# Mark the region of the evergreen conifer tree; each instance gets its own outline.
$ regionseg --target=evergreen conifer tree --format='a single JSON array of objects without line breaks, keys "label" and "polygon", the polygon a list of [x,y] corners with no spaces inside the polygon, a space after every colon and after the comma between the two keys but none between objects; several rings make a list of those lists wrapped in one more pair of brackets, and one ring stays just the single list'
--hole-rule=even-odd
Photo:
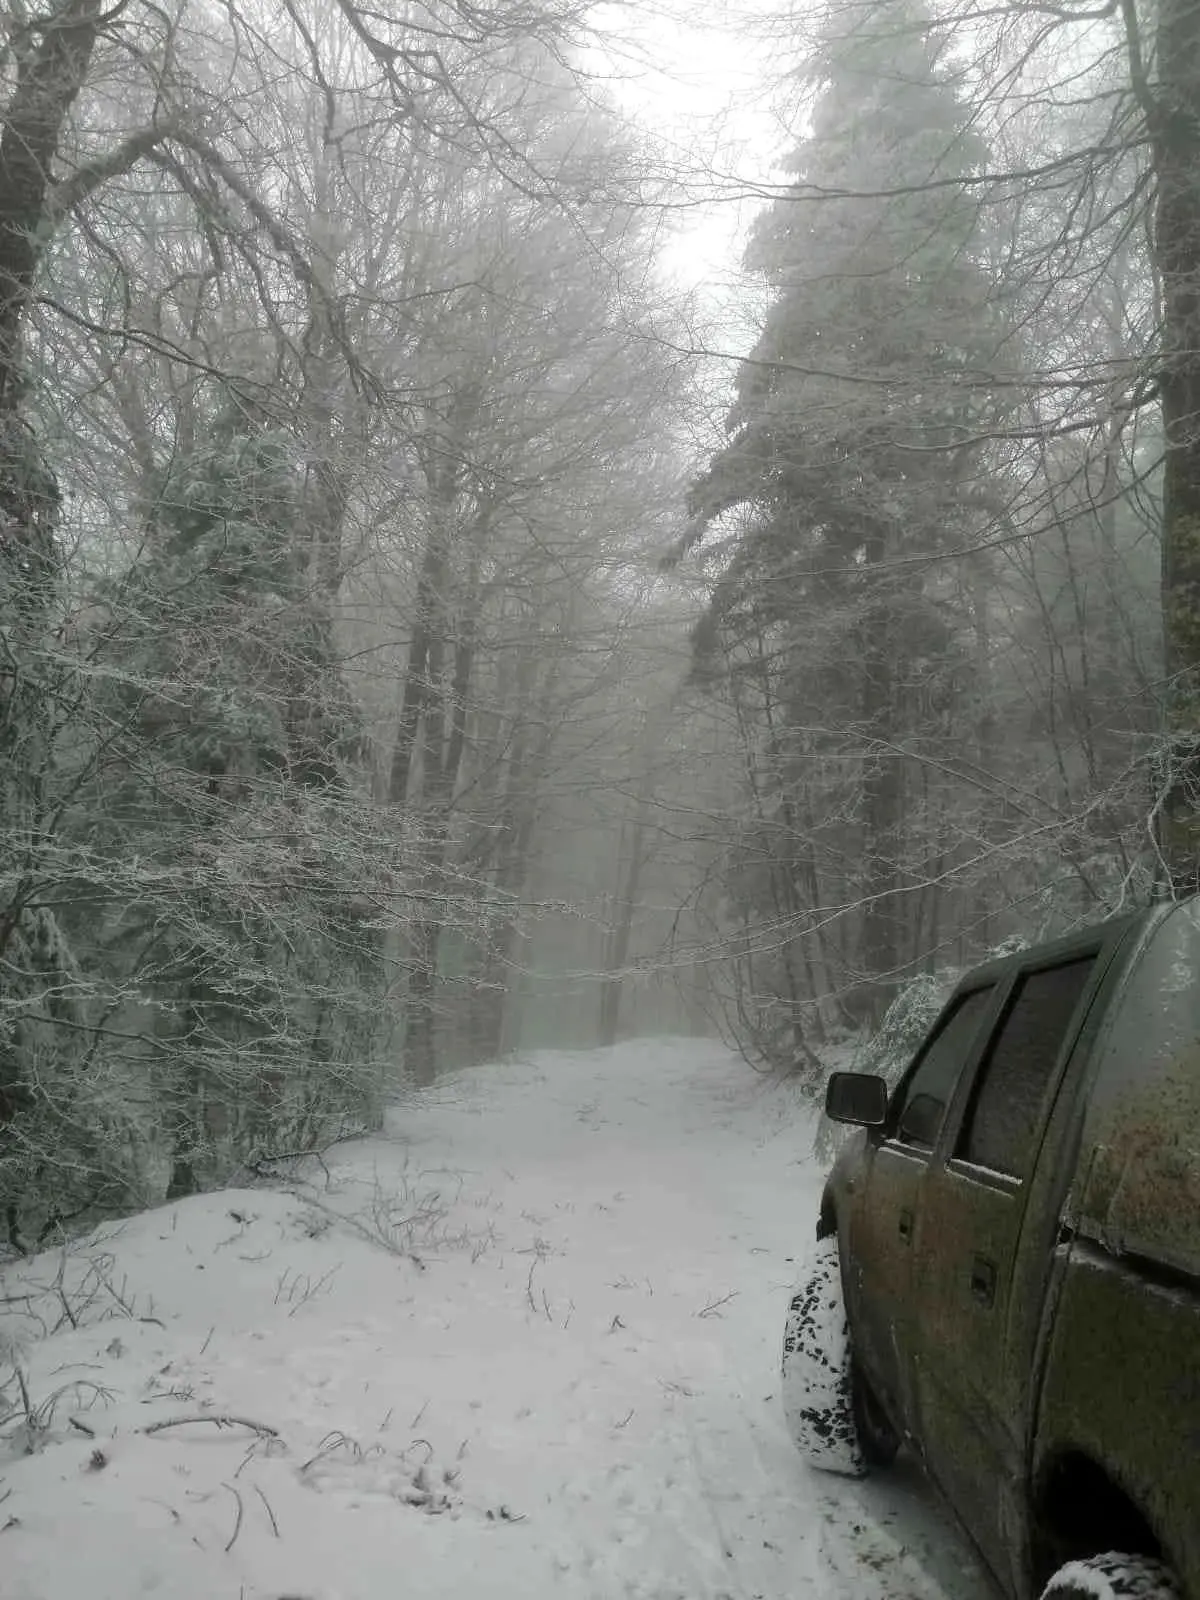
[{"label": "evergreen conifer tree", "polygon": [[905,899],[923,864],[911,846],[907,818],[928,798],[913,759],[934,753],[970,688],[962,619],[941,557],[968,544],[988,513],[995,458],[983,443],[997,410],[985,380],[1003,333],[1002,309],[982,261],[983,227],[970,181],[986,155],[957,91],[943,36],[916,0],[891,1],[827,24],[808,72],[814,89],[810,128],[787,164],[793,187],[769,206],[754,228],[745,266],[761,276],[770,296],[761,334],[738,374],[727,439],[691,492],[689,544],[706,543],[718,576],[694,640],[697,678],[727,671],[744,706],[752,702],[763,731],[759,754],[760,810],[770,825],[755,854],[776,879],[769,916],[789,923],[779,948],[834,907],[854,908],[837,984],[852,1019],[877,1019],[913,951]]}]

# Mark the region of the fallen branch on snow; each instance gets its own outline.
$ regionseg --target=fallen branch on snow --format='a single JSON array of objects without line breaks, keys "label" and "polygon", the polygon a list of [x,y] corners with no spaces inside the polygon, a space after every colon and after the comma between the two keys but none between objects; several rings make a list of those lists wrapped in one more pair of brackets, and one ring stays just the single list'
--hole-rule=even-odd
[{"label": "fallen branch on snow", "polygon": [[249,1429],[261,1435],[278,1438],[279,1434],[277,1429],[252,1419],[226,1414],[212,1415],[199,1414],[161,1420],[147,1425],[137,1431],[149,1435],[174,1427],[201,1423],[214,1425],[219,1428],[230,1426],[237,1426]]},{"label": "fallen branch on snow", "polygon": [[253,1484],[254,1491],[259,1497],[268,1515],[274,1536],[277,1540],[281,1537],[277,1520],[274,1512],[264,1492],[257,1484]]},{"label": "fallen branch on snow", "polygon": [[709,1316],[719,1314],[719,1308],[727,1304],[738,1297],[739,1291],[732,1291],[709,1303],[696,1314],[700,1318],[705,1318]]}]

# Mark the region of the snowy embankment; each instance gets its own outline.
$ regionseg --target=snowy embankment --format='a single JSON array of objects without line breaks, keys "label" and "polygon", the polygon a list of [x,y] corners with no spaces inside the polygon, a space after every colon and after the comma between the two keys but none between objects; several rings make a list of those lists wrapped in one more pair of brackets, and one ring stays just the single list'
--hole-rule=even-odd
[{"label": "snowy embankment", "polygon": [[821,1175],[810,1159],[812,1123],[787,1091],[761,1084],[721,1047],[676,1040],[536,1059],[465,1074],[393,1112],[386,1137],[338,1147],[279,1186],[194,1198],[107,1228],[69,1253],[8,1268],[0,1292],[0,1593],[8,1600],[391,1600],[395,1596],[777,1600],[978,1600],[980,1580],[909,1474],[865,1485],[820,1478],[796,1459],[781,1425],[777,1379],[779,1340],[795,1267],[810,1242]]}]

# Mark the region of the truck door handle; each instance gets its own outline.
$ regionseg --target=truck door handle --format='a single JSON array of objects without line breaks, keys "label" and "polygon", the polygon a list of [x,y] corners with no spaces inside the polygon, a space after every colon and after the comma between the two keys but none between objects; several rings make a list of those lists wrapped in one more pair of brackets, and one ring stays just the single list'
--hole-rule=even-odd
[{"label": "truck door handle", "polygon": [[994,1303],[996,1282],[996,1271],[994,1263],[978,1255],[973,1258],[970,1279],[970,1287],[973,1298],[982,1305],[990,1307]]},{"label": "truck door handle", "polygon": [[914,1222],[912,1209],[905,1208],[900,1211],[898,1221],[898,1230],[901,1237],[905,1242],[910,1242],[912,1237]]}]

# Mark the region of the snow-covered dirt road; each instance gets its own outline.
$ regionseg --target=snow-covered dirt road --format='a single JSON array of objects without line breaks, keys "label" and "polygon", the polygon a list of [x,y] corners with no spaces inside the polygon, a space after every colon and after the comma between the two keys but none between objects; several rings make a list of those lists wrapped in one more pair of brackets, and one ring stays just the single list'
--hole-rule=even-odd
[{"label": "snow-covered dirt road", "polygon": [[552,1054],[459,1076],[391,1114],[386,1137],[338,1147],[280,1187],[225,1192],[161,1209],[108,1229],[71,1253],[8,1269],[0,1290],[0,1593],[8,1600],[393,1600],[397,1596],[510,1600],[986,1600],[989,1590],[910,1472],[862,1485],[819,1477],[796,1458],[781,1425],[777,1375],[780,1334],[795,1267],[811,1240],[821,1174],[811,1160],[812,1124],[787,1091],[763,1085],[719,1045],[669,1040],[583,1054]]}]

